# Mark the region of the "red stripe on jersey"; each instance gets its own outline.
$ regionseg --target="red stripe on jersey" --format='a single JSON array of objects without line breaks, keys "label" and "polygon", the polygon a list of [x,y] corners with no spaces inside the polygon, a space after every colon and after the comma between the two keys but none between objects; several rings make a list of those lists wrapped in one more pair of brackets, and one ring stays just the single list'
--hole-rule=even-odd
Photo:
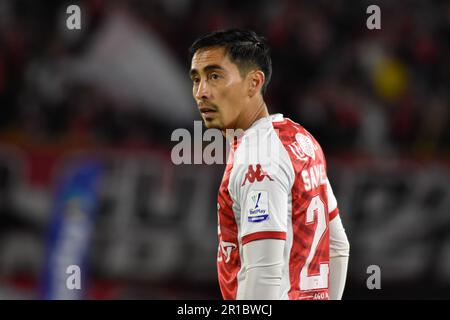
[{"label": "red stripe on jersey", "polygon": [[266,239],[278,239],[285,240],[286,238],[286,233],[284,232],[276,232],[268,231],[266,232],[256,232],[251,234],[245,235],[247,236],[242,237],[242,243],[243,245],[249,242],[257,240]]},{"label": "red stripe on jersey", "polygon": [[337,208],[335,209],[330,213],[329,214],[329,219],[330,221],[334,219],[335,217],[339,215],[339,209]]},{"label": "red stripe on jersey", "polygon": [[[319,144],[302,126],[286,118],[286,122],[273,122],[273,126],[288,153],[295,172],[295,179],[291,190],[292,200],[292,246],[289,255],[289,263],[290,289],[288,293],[289,299],[293,300],[302,299],[314,299],[315,293],[322,293],[328,298],[328,288],[311,290],[300,290],[300,274],[310,253],[317,226],[317,215],[312,223],[306,223],[306,211],[311,202],[314,197],[319,196],[323,203],[325,212],[328,212],[327,195],[327,189],[326,185],[320,185],[313,189],[307,191],[303,182],[301,173],[304,169],[308,170],[313,165],[322,164],[326,167],[325,159]],[[315,275],[320,273],[320,263],[327,263],[329,260],[329,238],[328,219],[326,219],[326,229],[320,240],[308,269],[308,275]],[[293,152],[289,145],[296,143],[296,136],[298,133],[310,137],[313,143],[318,148],[315,152],[315,159],[308,157],[301,157]]]},{"label": "red stripe on jersey", "polygon": [[218,208],[219,244],[217,260],[217,266],[219,285],[224,300],[232,300],[236,299],[238,283],[237,282],[237,275],[241,267],[240,255],[239,254],[238,231],[234,213],[232,209],[233,202],[230,196],[228,189],[230,180],[230,176],[233,166],[234,153],[238,145],[238,140],[232,146],[219,190],[218,197]]}]

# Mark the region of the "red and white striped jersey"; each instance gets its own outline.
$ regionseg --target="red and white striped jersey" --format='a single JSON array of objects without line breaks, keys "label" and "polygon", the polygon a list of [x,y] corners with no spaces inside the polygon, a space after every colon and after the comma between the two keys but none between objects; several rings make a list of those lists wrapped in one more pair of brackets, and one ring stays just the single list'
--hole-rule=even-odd
[{"label": "red and white striped jersey", "polygon": [[329,221],[338,214],[337,203],[327,177],[325,157],[319,144],[303,127],[280,114],[276,114],[256,121],[232,146],[218,194],[218,226],[219,246],[217,263],[220,288],[224,299],[235,299],[244,275],[242,248],[248,242],[260,239],[285,239],[284,256],[280,299],[328,299],[329,269]]}]

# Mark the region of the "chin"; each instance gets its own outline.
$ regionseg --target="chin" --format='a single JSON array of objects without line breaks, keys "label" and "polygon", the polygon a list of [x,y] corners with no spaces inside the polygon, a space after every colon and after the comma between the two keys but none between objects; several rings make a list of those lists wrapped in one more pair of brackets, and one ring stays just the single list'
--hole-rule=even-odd
[{"label": "chin", "polygon": [[211,120],[213,121],[204,120],[205,127],[209,129],[217,129],[222,130],[223,126],[216,122],[217,121]]}]

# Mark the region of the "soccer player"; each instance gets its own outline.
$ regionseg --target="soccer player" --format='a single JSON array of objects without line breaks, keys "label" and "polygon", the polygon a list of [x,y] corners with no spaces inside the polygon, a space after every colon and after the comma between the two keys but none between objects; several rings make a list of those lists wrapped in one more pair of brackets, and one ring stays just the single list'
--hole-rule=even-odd
[{"label": "soccer player", "polygon": [[217,261],[220,288],[224,299],[341,299],[345,284],[349,252],[349,244],[340,218],[336,200],[327,176],[325,157],[319,144],[305,128],[280,114],[269,115],[263,96],[266,91],[272,72],[270,52],[265,39],[252,31],[235,29],[209,33],[196,40],[190,48],[191,60],[190,74],[193,84],[193,95],[205,124],[207,128],[218,128],[225,133],[228,129],[243,130],[243,135],[231,139],[231,149],[218,195],[218,227],[219,245]]}]

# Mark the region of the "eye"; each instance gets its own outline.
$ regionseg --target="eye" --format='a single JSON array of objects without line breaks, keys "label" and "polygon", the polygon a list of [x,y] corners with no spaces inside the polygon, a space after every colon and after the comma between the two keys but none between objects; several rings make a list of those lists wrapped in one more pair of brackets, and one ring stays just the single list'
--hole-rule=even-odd
[{"label": "eye", "polygon": [[211,73],[210,75],[210,79],[214,80],[218,80],[220,77],[220,75],[216,73]]},{"label": "eye", "polygon": [[193,84],[198,84],[200,81],[201,80],[197,77],[193,77],[192,80]]}]

